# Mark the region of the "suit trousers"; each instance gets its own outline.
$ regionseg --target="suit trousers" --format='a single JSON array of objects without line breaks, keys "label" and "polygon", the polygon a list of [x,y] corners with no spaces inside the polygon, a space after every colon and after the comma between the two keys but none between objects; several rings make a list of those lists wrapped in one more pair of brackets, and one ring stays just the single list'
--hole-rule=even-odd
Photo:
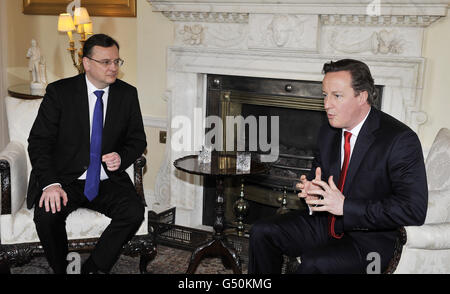
[{"label": "suit trousers", "polygon": [[365,259],[362,255],[361,251],[351,237],[345,235],[340,239],[334,239],[328,235],[328,212],[315,212],[312,216],[304,211],[294,211],[286,214],[274,216],[254,223],[250,232],[248,273],[253,274],[280,274],[284,255],[292,257],[300,257],[301,262],[296,270],[298,274],[333,274],[344,273],[349,274],[366,272],[365,265]]},{"label": "suit trousers", "polygon": [[85,181],[77,180],[67,185],[61,186],[67,194],[68,201],[66,206],[62,205],[61,199],[61,211],[54,213],[45,211],[45,205],[39,206],[39,197],[37,197],[34,214],[34,220],[39,238],[43,247],[45,255],[51,267],[55,273],[62,274],[66,273],[68,248],[68,244],[66,228],[66,218],[70,213],[79,208],[87,208],[101,213],[112,219],[111,222],[103,232],[91,254],[91,258],[98,268],[105,272],[109,272],[119,257],[123,246],[134,236],[144,219],[144,206],[138,196],[132,183],[126,187],[120,185],[109,179],[100,182],[99,195],[90,202],[84,195],[84,185]]}]

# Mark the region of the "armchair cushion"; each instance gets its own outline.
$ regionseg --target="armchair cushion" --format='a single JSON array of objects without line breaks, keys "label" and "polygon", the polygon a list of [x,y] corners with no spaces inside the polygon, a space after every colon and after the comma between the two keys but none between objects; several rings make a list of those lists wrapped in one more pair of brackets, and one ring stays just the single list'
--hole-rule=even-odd
[{"label": "armchair cushion", "polygon": [[406,247],[420,249],[435,250],[450,249],[450,223],[434,223],[432,224],[425,224],[421,226],[411,226],[405,227],[407,234],[407,241],[405,245]]},{"label": "armchair cushion", "polygon": [[450,263],[447,261],[450,260],[450,250],[427,250],[412,248],[405,248],[402,253],[400,261],[395,272],[397,274],[450,274]]},{"label": "armchair cushion", "polygon": [[[0,225],[1,223],[1,244],[11,244],[24,243],[39,242],[39,241],[33,220],[34,213],[34,209],[30,210],[26,208],[26,203],[24,202],[20,210],[13,215],[9,214],[1,216]],[[110,222],[110,219],[102,214],[88,209],[80,208],[71,213],[66,220],[66,225],[67,235],[69,240],[93,238],[99,237]],[[147,209],[146,208],[145,218],[136,235],[144,235],[148,233]]]},{"label": "armchair cushion", "polygon": [[446,222],[450,222],[450,189],[446,190],[433,190],[428,192],[428,205],[426,218],[425,220],[425,224],[442,223]]}]

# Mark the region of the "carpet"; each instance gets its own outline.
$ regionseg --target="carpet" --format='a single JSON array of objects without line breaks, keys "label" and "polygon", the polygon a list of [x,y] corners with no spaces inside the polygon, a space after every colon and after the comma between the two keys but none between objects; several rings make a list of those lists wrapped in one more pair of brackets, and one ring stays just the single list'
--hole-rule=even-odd
[{"label": "carpet", "polygon": [[[169,247],[168,246],[158,245],[157,248],[157,254],[154,260],[148,264],[147,270],[152,274],[184,274],[187,270],[192,251],[178,249]],[[42,256],[36,256],[29,263],[23,266],[11,268],[11,274],[51,274],[52,271],[48,265],[47,260]],[[205,257],[201,262],[196,270],[196,274],[232,274],[233,271],[224,267],[220,258],[212,257]],[[139,257],[133,257],[122,255],[111,270],[110,274],[139,274]],[[82,262],[88,258],[89,254],[84,252],[81,256]],[[247,264],[242,264],[242,272],[247,274]]]}]

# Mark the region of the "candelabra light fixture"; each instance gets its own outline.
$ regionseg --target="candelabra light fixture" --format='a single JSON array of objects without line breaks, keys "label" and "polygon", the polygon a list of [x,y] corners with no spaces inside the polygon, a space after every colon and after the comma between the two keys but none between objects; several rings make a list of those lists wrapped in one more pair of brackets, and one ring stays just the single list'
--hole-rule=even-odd
[{"label": "candelabra light fixture", "polygon": [[[69,39],[69,46],[68,50],[72,58],[73,64],[79,73],[83,73],[84,70],[82,62],[83,50],[83,46],[89,35],[93,34],[92,23],[88,13],[87,9],[83,7],[76,7],[73,13],[73,19],[71,13],[60,13],[58,20],[58,32],[67,32]],[[77,50],[75,46],[75,43],[72,32],[75,31],[80,35],[80,48]]]}]

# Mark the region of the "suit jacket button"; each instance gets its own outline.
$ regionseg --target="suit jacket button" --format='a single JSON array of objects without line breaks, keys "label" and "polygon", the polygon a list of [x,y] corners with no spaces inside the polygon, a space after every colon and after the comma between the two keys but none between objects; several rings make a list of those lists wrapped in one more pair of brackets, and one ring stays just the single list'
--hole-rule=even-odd
[{"label": "suit jacket button", "polygon": [[83,166],[83,169],[86,170],[89,168],[87,166]]}]

